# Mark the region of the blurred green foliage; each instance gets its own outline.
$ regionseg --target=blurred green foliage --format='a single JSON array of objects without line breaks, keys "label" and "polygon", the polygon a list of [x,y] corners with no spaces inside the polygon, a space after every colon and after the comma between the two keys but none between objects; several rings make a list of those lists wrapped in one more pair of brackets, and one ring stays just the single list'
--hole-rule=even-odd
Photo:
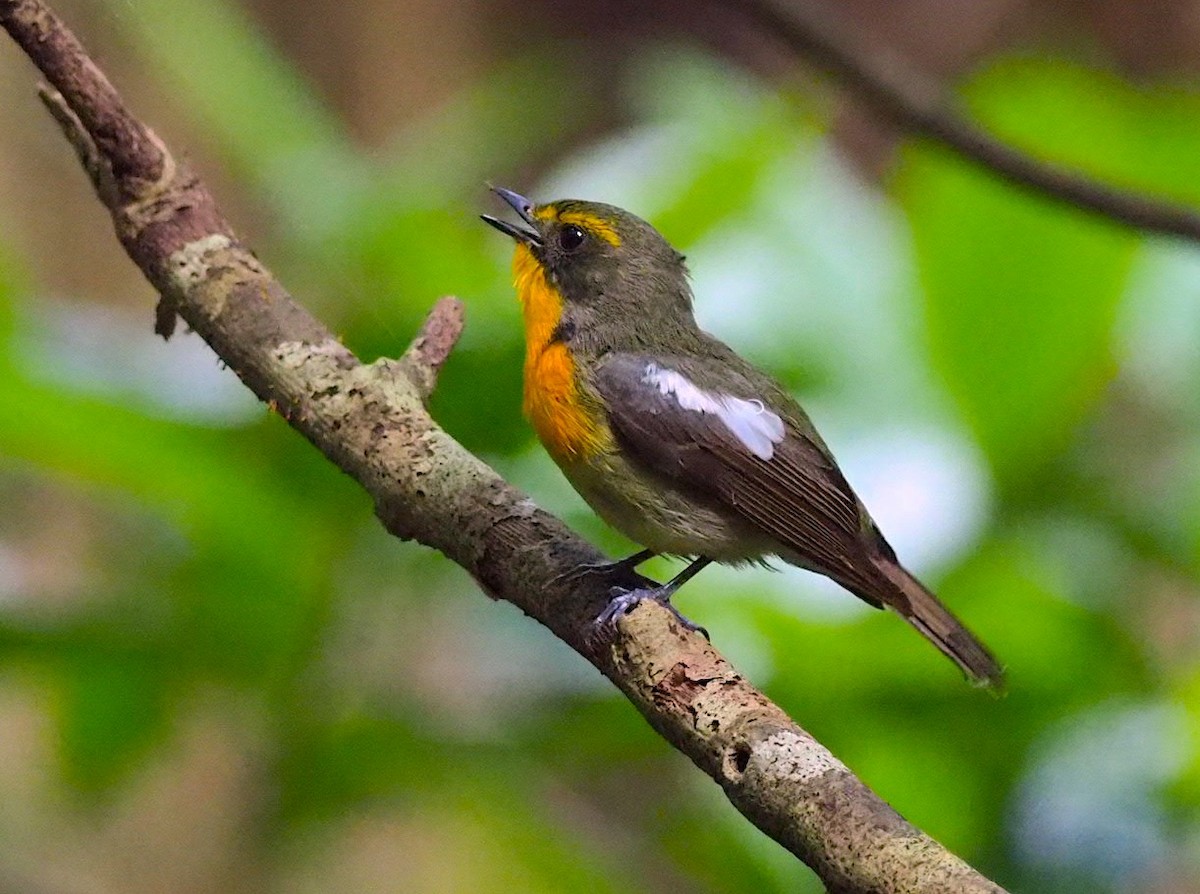
[{"label": "blurred green foliage", "polygon": [[[1152,274],[1188,254],[1011,188],[930,145],[906,146],[889,196],[871,195],[829,147],[817,112],[687,49],[665,47],[629,69],[629,129],[561,161],[537,196],[563,191],[624,204],[652,219],[692,259],[701,318],[798,389],[837,448],[876,444],[880,428],[938,432],[968,457],[967,485],[927,496],[951,504],[944,554],[923,571],[1009,664],[1012,693],[996,701],[966,687],[937,655],[895,619],[862,610],[795,575],[714,572],[688,587],[681,604],[780,702],[903,813],[1003,883],[1032,890],[1105,891],[1195,860],[1200,762],[1192,742],[1171,771],[1131,782],[1141,794],[1089,807],[1153,843],[1114,862],[1107,834],[1055,780],[1086,752],[1067,747],[1096,712],[1178,705],[1200,730],[1196,651],[1162,645],[1155,611],[1196,612],[1200,481],[1196,367],[1165,379],[1137,359],[1156,346],[1129,336],[1177,309]],[[384,537],[357,488],[265,410],[238,404],[198,421],[187,394],[164,406],[143,380],[119,389],[44,374],[68,346],[46,335],[45,302],[17,257],[0,263],[0,495],[33,516],[43,489],[69,494],[98,522],[75,598],[56,610],[16,597],[0,613],[0,648],[53,705],[61,773],[85,806],[115,798],[177,734],[180,719],[217,691],[231,725],[253,729],[265,766],[262,847],[282,854],[330,841],[351,817],[382,809],[423,824],[460,867],[460,891],[819,890],[811,875],[753,829],[581,661],[508,607],[484,601],[470,580],[438,555]],[[533,50],[386,151],[367,158],[247,22],[213,0],[129,3],[116,23],[206,133],[207,149],[270,211],[275,237],[260,249],[284,280],[364,357],[398,353],[436,296],[456,292],[468,301],[468,331],[436,394],[435,414],[455,436],[613,552],[630,547],[595,521],[534,446],[519,412],[521,338],[503,242],[474,218],[490,201],[479,184],[523,168],[587,121],[569,78],[539,76],[548,66]],[[1045,59],[998,61],[963,87],[969,109],[997,133],[1037,154],[1123,184],[1198,201],[1200,93],[1129,85],[1109,74]],[[138,351],[151,310],[117,331]],[[1146,727],[1145,750],[1164,747]],[[1196,298],[1197,266],[1184,286]]]}]

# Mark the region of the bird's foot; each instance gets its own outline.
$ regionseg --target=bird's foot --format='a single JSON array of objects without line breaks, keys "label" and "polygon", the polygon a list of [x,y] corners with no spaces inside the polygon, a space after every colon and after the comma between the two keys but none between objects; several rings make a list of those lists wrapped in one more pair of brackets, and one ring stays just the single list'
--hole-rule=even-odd
[{"label": "bird's foot", "polygon": [[680,626],[688,632],[698,632],[708,640],[712,639],[705,628],[692,622],[680,613],[670,601],[677,587],[667,583],[667,585],[627,589],[620,587],[613,587],[610,591],[610,601],[593,622],[593,633],[597,639],[604,633],[612,634],[615,630],[618,621],[629,613],[642,601],[649,600],[657,602],[670,612]]}]

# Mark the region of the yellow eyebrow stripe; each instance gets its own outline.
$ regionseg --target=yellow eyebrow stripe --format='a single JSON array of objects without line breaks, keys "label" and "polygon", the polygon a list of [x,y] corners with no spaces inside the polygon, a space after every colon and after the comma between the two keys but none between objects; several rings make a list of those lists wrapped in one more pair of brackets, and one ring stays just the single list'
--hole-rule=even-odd
[{"label": "yellow eyebrow stripe", "polygon": [[604,240],[614,247],[620,247],[621,240],[614,227],[607,221],[595,215],[585,212],[568,211],[559,215],[559,222],[576,225]]},{"label": "yellow eyebrow stripe", "polygon": [[533,216],[540,220],[556,220],[565,224],[574,224],[597,237],[607,242],[614,247],[620,247],[621,239],[613,225],[597,215],[581,211],[569,211],[561,212],[553,203],[537,207],[533,211]]}]

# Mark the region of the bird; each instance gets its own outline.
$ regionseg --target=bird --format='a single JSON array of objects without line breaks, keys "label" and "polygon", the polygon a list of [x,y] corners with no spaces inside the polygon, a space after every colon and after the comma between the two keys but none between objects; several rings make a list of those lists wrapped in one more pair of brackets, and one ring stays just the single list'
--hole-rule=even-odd
[{"label": "bird", "polygon": [[898,614],[956,664],[971,682],[999,690],[1005,675],[995,656],[901,562],[846,479],[809,417],[782,386],[697,325],[686,260],[649,222],[612,204],[570,199],[538,204],[507,188],[490,188],[516,213],[517,222],[484,213],[482,220],[514,240],[513,277],[523,317],[525,340],[523,410],[542,444],[579,495],[605,521],[644,549],[603,569],[628,572],[655,555],[687,558],[690,563],[664,586],[637,576],[646,585],[611,588],[611,600],[595,621],[610,626],[644,600],[659,601],[689,629],[700,631],[669,602],[679,588],[712,562],[737,565],[779,560],[826,576],[868,604]]}]

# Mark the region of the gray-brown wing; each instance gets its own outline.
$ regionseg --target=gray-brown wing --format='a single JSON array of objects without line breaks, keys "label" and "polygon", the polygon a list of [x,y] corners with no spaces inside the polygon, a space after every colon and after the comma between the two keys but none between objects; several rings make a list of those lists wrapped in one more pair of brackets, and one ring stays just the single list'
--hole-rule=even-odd
[{"label": "gray-brown wing", "polygon": [[882,542],[833,460],[782,414],[772,412],[753,391],[753,384],[734,375],[727,392],[701,388],[687,373],[695,371],[696,360],[653,359],[640,355],[610,355],[593,376],[593,383],[603,397],[615,436],[633,459],[663,475],[722,502],[804,560],[874,605],[880,605],[879,593],[891,590],[870,558],[872,547]]}]

